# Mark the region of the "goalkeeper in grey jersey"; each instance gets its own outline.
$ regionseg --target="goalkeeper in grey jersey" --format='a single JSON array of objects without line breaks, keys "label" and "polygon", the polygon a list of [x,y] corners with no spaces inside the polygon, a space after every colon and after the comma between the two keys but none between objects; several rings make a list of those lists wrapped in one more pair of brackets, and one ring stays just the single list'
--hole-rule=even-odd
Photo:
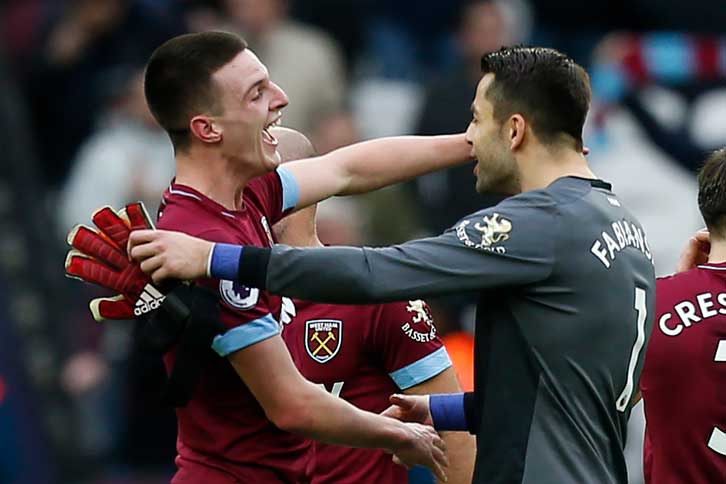
[{"label": "goalkeeper in grey jersey", "polygon": [[[642,367],[645,346],[653,323],[655,280],[650,249],[642,227],[607,184],[591,172],[583,155],[582,129],[591,98],[587,73],[565,55],[551,49],[514,47],[483,56],[481,78],[472,107],[473,119],[466,134],[477,162],[474,171],[478,192],[496,190],[512,196],[494,207],[466,216],[442,235],[385,248],[347,248],[295,249],[283,246],[262,248],[215,244],[172,232],[139,231],[131,235],[132,255],[154,279],[193,279],[209,274],[287,296],[322,302],[345,303],[382,302],[468,291],[479,292],[476,328],[475,389],[474,393],[423,397],[394,396],[387,415],[429,423],[442,430],[467,430],[477,436],[477,458],[474,483],[627,483],[623,451],[627,421]],[[301,199],[311,188],[311,180],[297,180]]]}]

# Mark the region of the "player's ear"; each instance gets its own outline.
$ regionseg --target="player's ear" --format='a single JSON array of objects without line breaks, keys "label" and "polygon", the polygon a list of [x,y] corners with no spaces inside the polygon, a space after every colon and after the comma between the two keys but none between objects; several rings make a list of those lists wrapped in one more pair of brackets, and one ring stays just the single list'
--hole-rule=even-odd
[{"label": "player's ear", "polygon": [[513,114],[509,119],[509,131],[508,136],[511,150],[514,151],[520,148],[524,141],[527,125],[525,120],[521,114]]},{"label": "player's ear", "polygon": [[205,143],[216,143],[222,141],[222,129],[220,125],[214,121],[214,118],[202,115],[199,115],[192,118],[190,122],[190,129],[193,136]]}]

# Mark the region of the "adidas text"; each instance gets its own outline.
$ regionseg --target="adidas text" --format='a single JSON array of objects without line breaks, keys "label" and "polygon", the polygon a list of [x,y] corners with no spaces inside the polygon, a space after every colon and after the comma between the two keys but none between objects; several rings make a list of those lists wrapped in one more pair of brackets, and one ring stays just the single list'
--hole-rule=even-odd
[{"label": "adidas text", "polygon": [[149,284],[147,284],[141,294],[139,299],[136,301],[134,311],[135,316],[140,316],[150,312],[159,308],[165,297],[163,294],[159,292],[156,288]]}]

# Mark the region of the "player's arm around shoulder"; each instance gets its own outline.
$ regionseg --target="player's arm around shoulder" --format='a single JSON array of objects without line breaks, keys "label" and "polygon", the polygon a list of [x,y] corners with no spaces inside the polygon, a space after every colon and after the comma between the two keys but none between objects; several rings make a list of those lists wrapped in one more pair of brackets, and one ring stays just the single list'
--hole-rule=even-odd
[{"label": "player's arm around shoulder", "polygon": [[458,165],[470,159],[470,147],[466,142],[463,134],[438,136],[406,136],[378,139],[364,142],[341,148],[321,156],[286,163],[285,168],[292,174],[299,187],[298,209],[336,195],[347,195],[367,192],[430,172]]}]

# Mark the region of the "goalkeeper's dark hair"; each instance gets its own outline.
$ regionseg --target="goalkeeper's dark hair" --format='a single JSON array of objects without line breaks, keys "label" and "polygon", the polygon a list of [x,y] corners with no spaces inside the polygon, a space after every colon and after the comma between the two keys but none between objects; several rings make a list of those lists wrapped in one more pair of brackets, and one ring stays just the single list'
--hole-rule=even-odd
[{"label": "goalkeeper's dark hair", "polygon": [[221,109],[217,97],[217,89],[212,79],[213,74],[247,48],[247,43],[240,37],[231,33],[214,31],[181,35],[168,40],[154,51],[146,67],[144,85],[146,101],[155,119],[167,132],[176,150],[183,150],[189,145],[190,139],[189,123],[193,116],[204,113],[217,114]]},{"label": "goalkeeper's dark hair", "polygon": [[698,175],[698,202],[699,208],[707,227],[711,233],[722,239],[726,239],[726,147],[712,153],[705,162]]},{"label": "goalkeeper's dark hair", "polygon": [[538,47],[515,46],[502,48],[497,51],[486,54],[481,59],[482,74],[494,73],[494,80],[486,92],[486,97],[493,105],[495,121],[502,123],[512,114],[519,113],[529,122],[536,136],[546,145],[562,141],[563,135],[573,139],[576,150],[581,151],[583,147],[582,133],[591,98],[591,91],[589,77],[585,69],[576,63],[568,56],[554,49]]}]

